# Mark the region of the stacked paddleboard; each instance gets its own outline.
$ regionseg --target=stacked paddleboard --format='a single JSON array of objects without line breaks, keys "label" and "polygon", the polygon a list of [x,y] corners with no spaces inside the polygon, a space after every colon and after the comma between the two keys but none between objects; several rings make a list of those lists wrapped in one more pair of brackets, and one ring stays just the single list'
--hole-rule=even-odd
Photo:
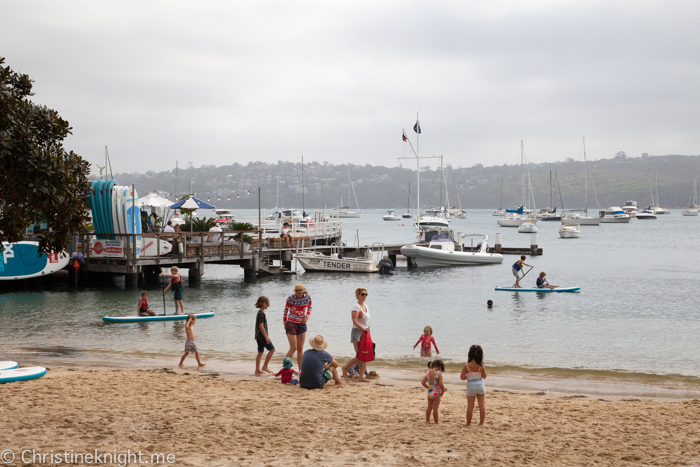
[{"label": "stacked paddleboard", "polygon": [[39,242],[23,241],[15,243],[2,242],[3,250],[0,254],[0,280],[12,280],[27,279],[51,274],[65,268],[68,264],[70,258],[66,252],[45,254],[39,251]]},{"label": "stacked paddleboard", "polygon": [[[119,186],[116,180],[96,180],[91,183],[91,202],[95,232],[102,234],[142,234],[141,211],[138,202],[139,198],[136,190],[126,186]],[[166,241],[158,242],[154,239],[141,237],[136,235],[136,256],[158,256],[158,245],[160,245],[160,255],[168,254],[173,247]],[[132,237],[109,235],[97,235],[98,239],[120,240],[125,244],[132,241]]]}]

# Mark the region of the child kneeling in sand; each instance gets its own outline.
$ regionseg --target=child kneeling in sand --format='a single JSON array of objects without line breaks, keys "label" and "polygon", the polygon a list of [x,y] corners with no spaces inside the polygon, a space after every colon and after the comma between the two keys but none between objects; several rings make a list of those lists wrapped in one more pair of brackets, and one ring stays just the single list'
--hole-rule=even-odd
[{"label": "child kneeling in sand", "polygon": [[279,372],[274,375],[277,376],[281,376],[281,384],[287,384],[291,383],[293,378],[293,374],[298,373],[293,370],[293,363],[290,357],[285,357],[283,360],[283,368]]},{"label": "child kneeling in sand", "polygon": [[436,424],[440,424],[439,419],[438,410],[442,395],[444,394],[446,390],[444,386],[442,373],[446,372],[443,362],[440,360],[436,360],[428,363],[429,370],[423,378],[421,382],[422,384],[428,391],[427,397],[428,401],[428,406],[426,410],[426,423],[430,422],[431,411],[433,414],[434,420]]},{"label": "child kneeling in sand", "polygon": [[461,380],[467,380],[467,393],[468,405],[466,417],[466,426],[470,426],[475,402],[475,398],[478,399],[480,412],[480,421],[479,425],[484,425],[485,416],[486,412],[484,403],[485,389],[484,380],[487,376],[483,363],[483,351],[480,345],[472,345],[469,350],[468,355],[468,361],[463,368],[460,377]]},{"label": "child kneeling in sand", "polygon": [[183,355],[179,364],[179,368],[184,368],[184,361],[190,352],[194,352],[198,365],[198,371],[207,364],[202,363],[200,359],[198,349],[195,342],[195,337],[193,327],[197,319],[195,315],[189,314],[186,319],[185,328],[186,332],[186,336],[185,351]]}]

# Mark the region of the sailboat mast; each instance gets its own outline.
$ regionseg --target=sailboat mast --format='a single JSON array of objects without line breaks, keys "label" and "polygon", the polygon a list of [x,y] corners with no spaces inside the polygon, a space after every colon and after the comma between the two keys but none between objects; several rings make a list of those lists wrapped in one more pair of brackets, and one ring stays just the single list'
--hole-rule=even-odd
[{"label": "sailboat mast", "polygon": [[304,165],[303,154],[301,157],[301,172],[302,178],[301,176],[302,188],[302,217],[304,217],[305,211],[305,206],[304,185]]},{"label": "sailboat mast", "polygon": [[351,185],[351,179],[350,177],[349,164],[347,168],[348,176],[348,198],[347,196],[348,202],[348,207],[350,204],[350,199],[351,199],[350,195]]},{"label": "sailboat mast", "polygon": [[442,211],[443,203],[442,204],[443,199],[442,196],[443,190],[444,176],[443,159],[442,155],[440,156],[441,162],[441,178],[440,197],[440,208]]},{"label": "sailboat mast", "polygon": [[176,161],[176,179],[175,194],[175,198],[176,202],[178,200],[177,196],[178,190],[178,161]]},{"label": "sailboat mast", "polygon": [[525,177],[524,156],[524,144],[522,140],[521,141],[521,206],[524,206],[525,192]]},{"label": "sailboat mast", "polygon": [[[420,218],[420,188],[420,168],[419,145],[419,133],[420,132],[416,131],[416,149],[417,171],[417,201],[418,217]],[[417,124],[418,122],[418,114],[417,112]]]},{"label": "sailboat mast", "polygon": [[553,204],[552,187],[552,172],[550,169],[550,208],[553,208]]},{"label": "sailboat mast", "polygon": [[585,141],[585,137],[583,137],[583,141],[584,163],[584,174],[585,196],[585,212],[587,218],[588,216],[588,211],[587,190],[587,165],[586,158]]}]

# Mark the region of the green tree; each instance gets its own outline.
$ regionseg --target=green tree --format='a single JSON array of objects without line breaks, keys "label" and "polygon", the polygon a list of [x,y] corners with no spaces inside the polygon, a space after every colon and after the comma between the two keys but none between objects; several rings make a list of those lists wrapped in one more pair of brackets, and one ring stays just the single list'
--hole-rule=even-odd
[{"label": "green tree", "polygon": [[88,218],[81,196],[89,191],[89,163],[73,152],[66,152],[61,142],[71,133],[69,123],[60,117],[56,111],[30,101],[32,82],[27,74],[16,73],[9,67],[3,67],[5,59],[0,56],[0,240],[10,242],[22,241],[27,226],[44,221],[48,228],[40,242],[40,249],[44,251],[61,251],[67,248],[71,241],[71,234],[80,230],[88,220]]}]

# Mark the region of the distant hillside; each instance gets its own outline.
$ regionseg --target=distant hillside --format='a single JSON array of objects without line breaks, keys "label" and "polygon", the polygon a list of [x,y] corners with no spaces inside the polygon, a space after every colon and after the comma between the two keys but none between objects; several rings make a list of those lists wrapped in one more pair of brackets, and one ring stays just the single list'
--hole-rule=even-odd
[{"label": "distant hillside", "polygon": [[[120,184],[134,184],[141,195],[154,191],[162,192],[172,200],[189,192],[191,173],[191,189],[200,199],[208,200],[219,208],[257,208],[257,188],[261,187],[262,206],[268,209],[276,206],[277,180],[279,175],[279,204],[284,207],[302,208],[301,164],[281,161],[276,164],[250,162],[246,165],[208,166],[181,169],[177,171],[114,174]],[[679,208],[687,206],[693,183],[693,176],[700,173],[700,156],[645,156],[631,159],[620,152],[615,158],[588,162],[589,186],[589,208],[597,208],[593,186],[601,206],[620,205],[633,198],[641,206],[650,204],[650,181],[656,197],[656,173],[663,207]],[[348,203],[348,166],[360,209],[406,207],[410,181],[412,205],[416,203],[415,170],[397,167],[345,165],[312,162],[304,164],[305,207],[309,210],[324,206],[331,207]],[[513,165],[484,167],[478,164],[470,168],[446,166],[444,173],[450,205],[458,206],[457,192],[464,208],[498,208],[501,203],[501,183],[503,179],[503,205],[508,206],[520,205],[521,166]],[[564,162],[529,164],[529,173],[537,207],[548,206],[550,202],[550,171],[557,174],[565,208],[584,208],[584,162],[568,159]],[[445,196],[439,169],[424,167],[421,171],[421,203],[423,207],[439,205],[441,193]],[[554,188],[555,206],[561,206],[556,184]],[[354,208],[354,197],[349,204]]]}]

